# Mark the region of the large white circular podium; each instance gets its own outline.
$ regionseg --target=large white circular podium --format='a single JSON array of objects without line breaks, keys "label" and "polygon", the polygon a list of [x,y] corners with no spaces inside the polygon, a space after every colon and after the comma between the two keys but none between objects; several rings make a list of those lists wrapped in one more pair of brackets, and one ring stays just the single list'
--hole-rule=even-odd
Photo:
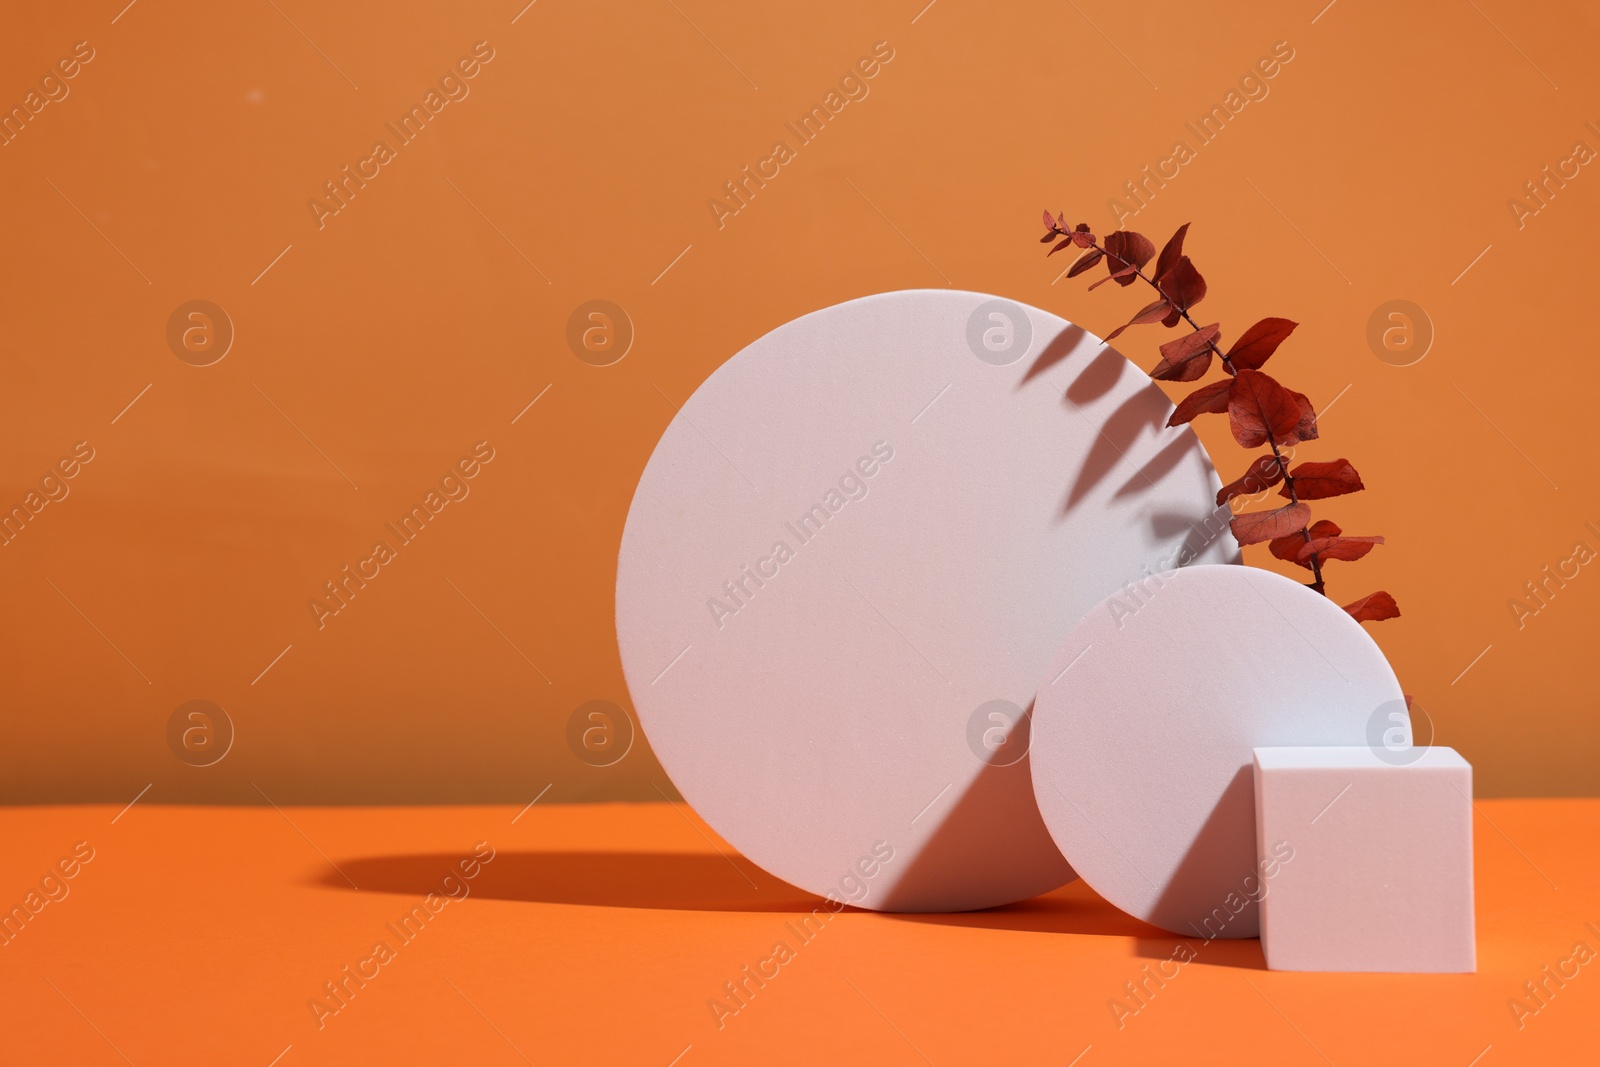
[{"label": "large white circular podium", "polygon": [[1123,584],[1186,562],[1236,562],[1237,550],[1212,500],[1220,482],[1191,431],[1164,427],[1172,406],[1139,368],[1058,316],[979,293],[925,289],[865,297],[801,317],[760,338],[711,374],[670,423],[640,479],[621,542],[616,600],[619,649],[642,730],[676,787],[705,820],[755,864],[800,888],[872,910],[960,911],[998,905],[1044,892],[1074,877],[1047,832],[1034,799],[1023,716],[1062,641],[1087,610]]}]

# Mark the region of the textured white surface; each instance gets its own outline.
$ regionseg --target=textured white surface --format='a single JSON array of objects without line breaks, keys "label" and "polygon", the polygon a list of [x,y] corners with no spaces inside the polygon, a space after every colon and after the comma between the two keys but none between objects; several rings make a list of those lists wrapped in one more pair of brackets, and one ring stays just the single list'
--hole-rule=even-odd
[{"label": "textured white surface", "polygon": [[928,289],[868,297],[804,316],[759,339],[717,370],[681,407],[648,463],[632,503],[620,550],[617,596],[618,646],[643,733],[684,797],[718,832],[763,869],[805,889],[881,910],[955,910],[994,906],[1049,890],[1073,876],[1046,833],[1035,805],[1024,742],[1005,728],[1030,702],[1049,658],[1081,614],[1124,581],[1177,563],[1186,543],[1205,560],[1233,561],[1237,554],[1223,524],[1211,520],[1217,478],[1192,432],[1163,427],[1171,406],[1137,366],[1055,315],[974,293]]},{"label": "textured white surface", "polygon": [[1148,579],[1095,607],[1071,632],[1042,678],[1033,720],[1032,766],[1038,803],[1051,834],[1079,875],[1111,903],[1139,918],[1182,936],[1256,937],[1261,878],[1257,863],[1251,751],[1258,746],[1364,745],[1369,719],[1404,703],[1398,682],[1376,643],[1339,606],[1288,578],[1255,568],[1199,566]]},{"label": "textured white surface", "polygon": [[1405,752],[1406,763],[1378,757],[1369,747],[1352,748],[1259,748],[1254,752],[1258,843],[1262,856],[1291,850],[1293,859],[1281,865],[1261,902],[1262,943],[1268,967],[1276,970],[1426,973],[1475,971],[1471,766],[1451,748],[1419,747]]}]

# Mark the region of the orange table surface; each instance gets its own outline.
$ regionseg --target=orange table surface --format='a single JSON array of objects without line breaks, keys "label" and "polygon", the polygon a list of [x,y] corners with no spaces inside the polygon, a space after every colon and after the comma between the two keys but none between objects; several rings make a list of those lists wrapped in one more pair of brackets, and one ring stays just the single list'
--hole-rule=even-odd
[{"label": "orange table surface", "polygon": [[1144,1064],[1162,1062],[1479,1065],[1600,1062],[1600,799],[1479,800],[1476,833],[1478,973],[1470,975],[1323,975],[1265,971],[1259,942],[1176,939],[1125,916],[1080,883],[1011,907],[958,915],[887,915],[846,909],[801,938],[797,925],[819,902],[765,874],[728,848],[682,804],[505,807],[285,808],[59,806],[0,809],[0,905],[13,907],[0,952],[1,1062],[94,1064],[631,1064],[688,1067],[716,1064]]}]

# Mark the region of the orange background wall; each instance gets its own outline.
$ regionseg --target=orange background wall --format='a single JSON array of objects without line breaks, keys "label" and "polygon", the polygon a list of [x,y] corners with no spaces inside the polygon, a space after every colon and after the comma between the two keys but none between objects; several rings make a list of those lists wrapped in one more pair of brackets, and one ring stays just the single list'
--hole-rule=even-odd
[{"label": "orange background wall", "polygon": [[[327,802],[486,800],[652,798],[670,787],[643,741],[613,767],[588,767],[567,748],[567,718],[591,698],[627,703],[611,623],[615,553],[634,483],[676,404],[744,344],[801,313],[875,291],[948,285],[1008,295],[1108,333],[1143,297],[1066,282],[1035,242],[1043,206],[1109,230],[1108,200],[1157,160],[1281,41],[1294,59],[1129,222],[1159,242],[1182,221],[1213,293],[1197,312],[1232,336],[1265,314],[1303,323],[1269,369],[1329,410],[1310,458],[1350,457],[1370,491],[1317,509],[1352,531],[1390,538],[1364,562],[1331,565],[1330,589],[1343,600],[1386,587],[1406,617],[1370,627],[1438,732],[1476,764],[1481,794],[1591,794],[1597,788],[1600,580],[1585,567],[1520,626],[1508,602],[1582,541],[1600,550],[1600,481],[1592,458],[1594,253],[1600,182],[1585,166],[1521,224],[1507,202],[1582,142],[1600,149],[1595,14],[1584,4],[1116,4],[729,4],[711,0],[426,4],[174,4],[106,2],[11,11],[0,45],[0,106],[18,105],[83,40],[94,56],[0,153],[5,240],[0,291],[0,502],[17,503],[81,440],[95,456],[0,554],[6,633],[0,664],[0,800],[160,800]],[[321,630],[307,604],[481,440],[495,453],[456,501]],[[737,215],[718,220],[707,204],[882,40],[894,57]],[[307,206],[481,40],[494,58],[334,216]],[[235,747],[214,767],[187,767],[167,749],[168,717],[193,698],[220,704],[236,726]],[[620,304],[637,334],[626,359],[595,368],[568,350],[568,315],[591,298]],[[219,304],[237,332],[225,359],[191,367],[168,348],[167,319],[192,298]],[[1436,337],[1420,363],[1394,367],[1368,348],[1368,317],[1395,298],[1424,308]],[[1200,427],[1227,478],[1246,462],[1219,419]],[[1133,334],[1123,349],[1148,368],[1160,329]]]}]

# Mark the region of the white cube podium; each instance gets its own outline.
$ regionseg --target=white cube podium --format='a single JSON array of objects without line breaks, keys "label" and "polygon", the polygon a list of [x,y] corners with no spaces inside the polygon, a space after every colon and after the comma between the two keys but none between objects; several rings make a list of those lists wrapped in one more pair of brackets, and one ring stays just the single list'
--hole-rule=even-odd
[{"label": "white cube podium", "polygon": [[1364,747],[1254,748],[1254,775],[1258,855],[1273,862],[1260,903],[1261,935],[1267,968],[1275,970],[1414,973],[1471,972],[1475,970],[1471,765],[1450,747],[1379,749]]}]

